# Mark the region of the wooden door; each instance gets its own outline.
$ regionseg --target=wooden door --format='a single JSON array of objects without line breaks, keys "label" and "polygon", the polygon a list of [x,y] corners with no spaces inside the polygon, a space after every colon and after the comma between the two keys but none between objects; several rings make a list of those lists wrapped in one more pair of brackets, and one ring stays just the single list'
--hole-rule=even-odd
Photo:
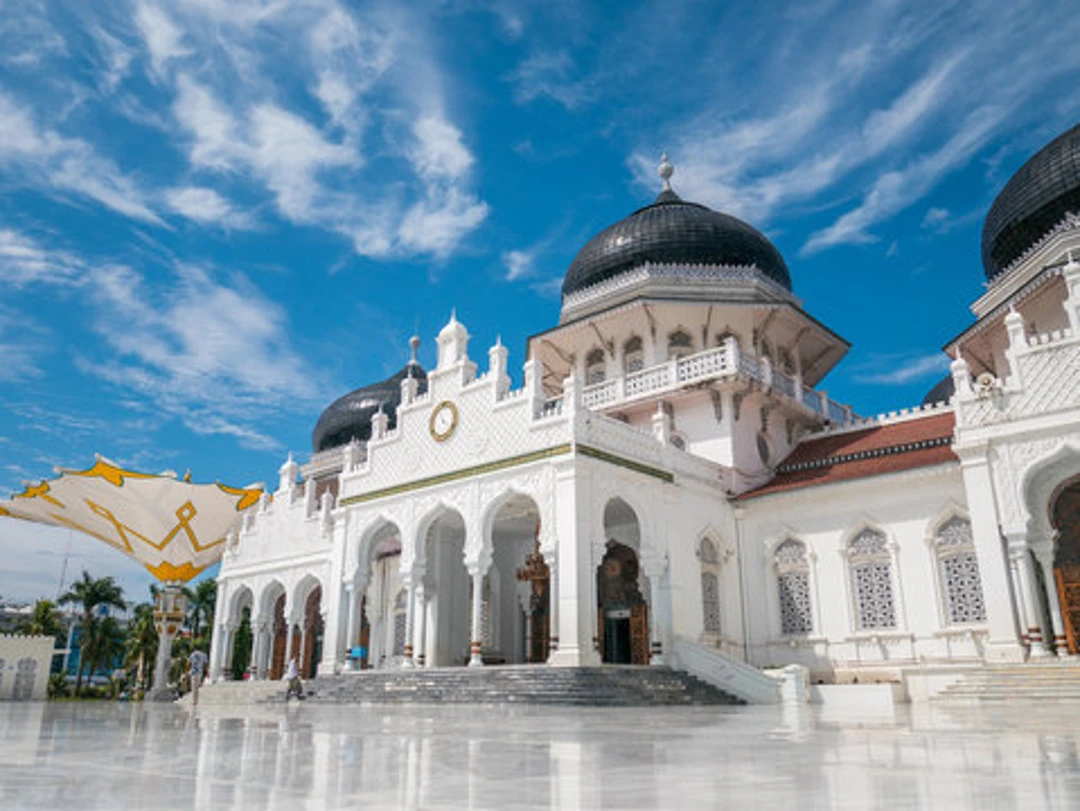
[{"label": "wooden door", "polygon": [[1055,568],[1054,572],[1058,595],[1069,653],[1076,654],[1080,651],[1080,564],[1069,563]]},{"label": "wooden door", "polygon": [[647,613],[648,607],[644,602],[631,606],[630,628],[631,644],[631,663],[637,665],[649,665],[650,653]]}]

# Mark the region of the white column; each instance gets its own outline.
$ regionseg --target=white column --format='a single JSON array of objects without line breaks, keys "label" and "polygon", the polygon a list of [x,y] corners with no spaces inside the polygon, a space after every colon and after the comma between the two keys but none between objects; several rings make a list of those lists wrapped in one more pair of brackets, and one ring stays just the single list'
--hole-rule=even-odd
[{"label": "white column", "polygon": [[597,631],[595,585],[596,577],[592,559],[591,538],[599,529],[594,526],[594,506],[591,502],[591,484],[586,471],[572,463],[557,472],[555,488],[555,524],[557,535],[558,601],[558,648],[548,660],[552,665],[576,667],[600,665],[600,659],[593,641]]},{"label": "white column", "polygon": [[216,626],[212,635],[209,674],[211,682],[221,681],[226,665],[226,639],[228,635],[228,629],[224,622]]},{"label": "white column", "polygon": [[412,660],[415,667],[423,667],[425,656],[424,644],[426,620],[425,601],[425,591],[421,574],[415,589],[416,606],[414,608],[414,632],[412,650]]},{"label": "white column", "polygon": [[1002,544],[992,482],[985,447],[958,450],[962,460],[961,468],[971,519],[974,544],[984,591],[988,633],[984,655],[987,660],[1000,661],[1022,661],[1023,649],[1020,643],[1007,563]]},{"label": "white column", "polygon": [[1029,646],[1029,657],[1034,658],[1042,658],[1050,655],[1043,640],[1040,618],[1041,611],[1038,602],[1038,591],[1031,557],[1025,538],[1012,536],[1010,540],[1010,554],[1016,565],[1021,593],[1025,632]]},{"label": "white column", "polygon": [[1045,585],[1051,626],[1047,631],[1047,642],[1052,640],[1054,651],[1059,657],[1068,655],[1067,639],[1065,633],[1056,582],[1054,575],[1053,556],[1053,545],[1046,546],[1039,546],[1032,549],[1035,554],[1043,573],[1043,580]]},{"label": "white column", "polygon": [[406,612],[406,621],[403,666],[412,667],[413,648],[412,643],[414,628],[415,588],[413,572],[402,573],[402,579],[407,589]]},{"label": "white column", "polygon": [[650,585],[650,610],[651,616],[648,617],[650,642],[650,664],[658,666],[666,664],[666,659],[664,654],[661,627],[663,614],[662,607],[662,592],[661,583],[664,569],[660,566],[650,566],[646,570]]},{"label": "white column", "polygon": [[359,601],[355,583],[347,583],[345,587],[345,598],[347,602],[347,621],[345,647],[345,654],[346,664],[351,664],[350,654],[357,641],[357,631],[356,626],[358,609],[357,605]]},{"label": "white column", "polygon": [[259,680],[266,678],[268,668],[263,661],[266,655],[268,628],[266,619],[262,617],[253,618],[252,625],[253,639],[251,660],[252,679]]},{"label": "white column", "polygon": [[545,556],[545,561],[549,569],[549,586],[548,595],[549,601],[548,612],[549,655],[548,660],[549,664],[559,647],[559,614],[558,610],[559,602],[558,577],[557,557],[553,552]]},{"label": "white column", "polygon": [[481,629],[484,573],[478,569],[470,572],[472,580],[471,618],[470,627],[470,658],[468,666],[473,667],[483,666],[482,655],[482,627]]}]

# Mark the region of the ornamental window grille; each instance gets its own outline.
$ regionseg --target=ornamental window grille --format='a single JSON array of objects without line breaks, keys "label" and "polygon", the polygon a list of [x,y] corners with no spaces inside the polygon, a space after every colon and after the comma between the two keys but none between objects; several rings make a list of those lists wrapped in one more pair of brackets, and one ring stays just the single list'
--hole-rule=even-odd
[{"label": "ornamental window grille", "polygon": [[891,629],[896,627],[896,611],[894,597],[891,556],[888,547],[886,536],[878,530],[867,528],[858,533],[848,544],[847,552],[855,603],[857,626],[859,630]]},{"label": "ornamental window grille", "polygon": [[586,385],[591,385],[602,383],[606,377],[606,370],[604,352],[602,349],[598,348],[590,351],[586,356],[586,368],[585,373]]},{"label": "ornamental window grille", "polygon": [[720,560],[716,544],[708,538],[703,538],[700,543],[699,552],[701,567],[701,576],[703,623],[703,629],[706,634],[720,634],[722,630],[719,581],[720,569]]},{"label": "ornamental window grille", "polygon": [[32,658],[26,657],[17,662],[12,698],[17,701],[32,700],[38,665],[37,661]]},{"label": "ornamental window grille", "polygon": [[402,589],[398,594],[395,600],[393,618],[394,637],[393,638],[393,656],[404,656],[405,651],[407,624],[407,614],[406,610],[407,594],[406,590]]},{"label": "ornamental window grille", "polygon": [[940,526],[935,536],[935,544],[948,624],[964,624],[986,622],[985,606],[977,557],[975,551],[970,521],[959,517],[953,517]]},{"label": "ornamental window grille", "polygon": [[633,336],[624,344],[624,370],[627,375],[635,372],[640,371],[644,368],[644,354],[642,337],[637,336]]},{"label": "ornamental window grille", "polygon": [[668,337],[668,359],[679,359],[693,353],[693,342],[691,336],[683,330],[679,329],[671,333]]},{"label": "ornamental window grille", "polygon": [[779,545],[774,552],[774,562],[776,569],[781,631],[785,635],[807,635],[813,630],[812,607],[809,572],[809,560],[805,543],[792,539],[788,539]]}]

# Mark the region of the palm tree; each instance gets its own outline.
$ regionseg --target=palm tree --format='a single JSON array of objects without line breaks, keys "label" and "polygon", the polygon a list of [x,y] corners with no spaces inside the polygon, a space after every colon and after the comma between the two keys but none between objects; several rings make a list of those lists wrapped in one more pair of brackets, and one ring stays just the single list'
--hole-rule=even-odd
[{"label": "palm tree", "polygon": [[155,659],[158,643],[158,637],[153,617],[153,604],[141,603],[135,607],[132,619],[128,627],[126,641],[126,660],[129,666],[134,662],[136,666],[136,674],[135,689],[140,692],[145,691],[149,669],[146,665]]},{"label": "palm tree", "polygon": [[20,621],[18,628],[19,632],[30,635],[51,636],[58,639],[65,632],[62,617],[56,606],[51,600],[41,599],[35,602],[31,615]]},{"label": "palm tree", "polygon": [[216,580],[211,577],[198,583],[193,590],[185,588],[184,593],[188,600],[188,624],[191,629],[193,638],[197,640],[200,636],[200,631],[205,627],[208,636],[212,633],[215,608],[217,587]]},{"label": "palm tree", "polygon": [[84,625],[83,638],[81,648],[80,667],[84,659],[88,664],[91,675],[104,664],[110,664],[124,651],[124,633],[115,619],[109,615],[104,617],[92,617],[88,624]]},{"label": "palm tree", "polygon": [[58,599],[61,604],[77,603],[81,605],[82,610],[80,622],[83,630],[76,686],[76,696],[81,688],[83,672],[87,661],[86,649],[93,620],[94,609],[101,605],[121,609],[126,608],[122,589],[111,576],[97,579],[91,577],[87,571],[83,570],[81,579],[74,582],[69,590]]}]

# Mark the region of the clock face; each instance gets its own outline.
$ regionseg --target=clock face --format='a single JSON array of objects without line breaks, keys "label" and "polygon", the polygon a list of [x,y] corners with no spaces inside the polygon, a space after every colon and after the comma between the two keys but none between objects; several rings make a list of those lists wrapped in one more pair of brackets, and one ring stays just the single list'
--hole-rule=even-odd
[{"label": "clock face", "polygon": [[436,441],[443,442],[450,438],[457,426],[458,418],[458,412],[456,406],[451,401],[443,401],[436,406],[431,415],[429,426],[430,433]]}]

